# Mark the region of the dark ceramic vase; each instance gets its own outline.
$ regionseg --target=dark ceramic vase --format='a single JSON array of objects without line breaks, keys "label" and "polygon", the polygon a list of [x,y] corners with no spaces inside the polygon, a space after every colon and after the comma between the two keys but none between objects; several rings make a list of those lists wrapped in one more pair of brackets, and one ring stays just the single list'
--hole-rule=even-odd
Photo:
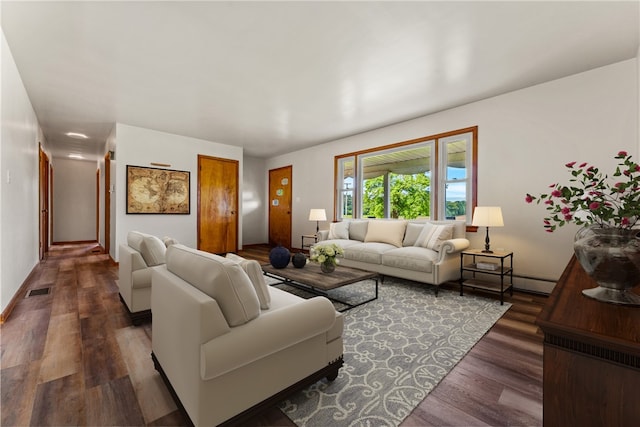
[{"label": "dark ceramic vase", "polygon": [[292,258],[292,264],[293,264],[295,268],[302,268],[306,265],[307,259],[305,255],[301,252],[297,252],[299,253],[294,254]]},{"label": "dark ceramic vase", "polygon": [[279,269],[285,268],[289,264],[290,260],[290,253],[288,249],[280,245],[277,246],[270,251],[269,258],[271,264],[274,268]]}]

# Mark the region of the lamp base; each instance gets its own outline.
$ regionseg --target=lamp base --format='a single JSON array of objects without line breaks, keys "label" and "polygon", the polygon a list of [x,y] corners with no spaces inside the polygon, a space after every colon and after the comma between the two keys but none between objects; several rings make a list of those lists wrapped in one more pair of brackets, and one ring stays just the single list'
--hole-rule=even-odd
[{"label": "lamp base", "polygon": [[494,251],[487,249],[480,251],[483,253],[494,253]]}]

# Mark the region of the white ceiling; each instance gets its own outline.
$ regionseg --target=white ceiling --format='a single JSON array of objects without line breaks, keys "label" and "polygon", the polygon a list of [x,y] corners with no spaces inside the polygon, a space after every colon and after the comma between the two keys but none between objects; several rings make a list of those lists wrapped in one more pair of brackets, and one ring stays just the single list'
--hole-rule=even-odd
[{"label": "white ceiling", "polygon": [[[54,157],[82,151],[89,159],[103,153],[104,142],[116,122],[244,147],[247,155],[270,156],[322,143],[637,56],[640,39],[640,10],[638,1],[564,2],[266,2],[57,2],[1,1],[1,26]],[[65,137],[65,132],[83,132],[91,138],[81,142]]]}]

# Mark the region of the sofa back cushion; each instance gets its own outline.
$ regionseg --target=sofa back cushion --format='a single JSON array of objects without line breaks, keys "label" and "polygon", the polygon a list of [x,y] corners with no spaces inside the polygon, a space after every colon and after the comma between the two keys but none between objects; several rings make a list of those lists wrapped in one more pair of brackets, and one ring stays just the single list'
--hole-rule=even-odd
[{"label": "sofa back cushion", "polygon": [[364,220],[354,220],[349,222],[349,239],[353,240],[357,240],[363,242],[366,236],[368,227],[368,222],[370,221]]},{"label": "sofa back cushion", "polygon": [[422,230],[415,243],[414,246],[419,246],[434,250],[439,251],[443,242],[452,238],[453,234],[453,224],[441,224],[425,223]]},{"label": "sofa back cushion", "polygon": [[246,323],[258,317],[260,313],[260,303],[251,281],[248,276],[239,264],[216,255],[190,248],[180,244],[175,244],[166,249],[166,266],[168,270],[216,300],[229,326],[238,326]]},{"label": "sofa back cushion", "polygon": [[148,234],[143,233],[136,231],[129,231],[127,235],[127,245],[139,252],[141,252],[141,247],[145,236],[148,236]]},{"label": "sofa back cushion", "polygon": [[329,232],[328,239],[332,240],[335,239],[349,239],[349,222],[344,221],[342,222],[331,223],[329,228]]},{"label": "sofa back cushion", "polygon": [[466,221],[462,220],[443,220],[441,221],[430,221],[431,224],[438,225],[448,225],[453,227],[453,232],[451,238],[466,238]]},{"label": "sofa back cushion", "polygon": [[401,248],[407,223],[406,221],[396,220],[369,220],[368,223],[367,231],[364,242],[372,242],[387,243]]}]

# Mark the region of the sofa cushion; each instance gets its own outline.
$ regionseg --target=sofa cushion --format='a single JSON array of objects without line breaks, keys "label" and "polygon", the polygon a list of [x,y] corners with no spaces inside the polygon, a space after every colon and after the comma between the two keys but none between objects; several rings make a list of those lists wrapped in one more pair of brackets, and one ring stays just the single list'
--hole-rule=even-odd
[{"label": "sofa cushion", "polygon": [[357,245],[362,243],[361,241],[344,239],[333,239],[329,240],[324,240],[317,243],[319,244],[328,245],[335,244],[342,248],[343,249],[345,249],[351,246]]},{"label": "sofa cushion", "polygon": [[411,223],[411,222],[407,224],[405,235],[403,242],[403,246],[414,246],[416,241],[424,227],[424,223]]},{"label": "sofa cushion", "polygon": [[160,265],[165,263],[165,257],[166,247],[164,243],[158,237],[150,235],[145,235],[142,242],[140,246],[140,252],[143,258],[148,266],[153,266]]},{"label": "sofa cushion", "polygon": [[452,239],[459,238],[466,238],[466,221],[462,220],[441,220],[439,221],[430,221],[431,224],[438,225],[448,225],[453,227],[453,232]]},{"label": "sofa cushion", "polygon": [[329,232],[328,239],[349,239],[349,222],[343,221],[344,222],[331,223],[329,227]]},{"label": "sofa cushion", "polygon": [[443,242],[452,238],[453,232],[453,226],[441,224],[437,225],[430,223],[425,223],[423,228],[414,245],[437,251],[439,251]]},{"label": "sofa cushion", "polygon": [[271,297],[269,287],[265,281],[261,266],[256,260],[248,260],[242,257],[232,253],[227,253],[226,258],[239,264],[248,275],[259,299],[260,303],[260,307],[262,310],[266,310],[270,308]]},{"label": "sofa cushion", "polygon": [[397,247],[401,247],[406,227],[406,221],[392,220],[370,220],[367,229],[367,231],[364,242],[372,242],[387,243]]},{"label": "sofa cushion", "polygon": [[238,326],[246,323],[258,317],[260,313],[260,303],[255,290],[248,276],[239,264],[216,255],[190,248],[180,244],[175,244],[166,249],[166,265],[167,269],[209,296],[216,300],[229,326]]},{"label": "sofa cushion", "polygon": [[432,250],[420,247],[408,246],[409,247],[396,248],[385,252],[382,256],[382,264],[386,266],[428,273],[432,273],[434,261],[437,261],[438,253]]},{"label": "sofa cushion", "polygon": [[363,242],[366,236],[368,227],[368,222],[370,221],[364,220],[355,220],[349,222],[349,239],[353,240],[357,240]]},{"label": "sofa cushion", "polygon": [[374,264],[382,264],[382,254],[385,252],[395,248],[395,246],[387,243],[371,242],[366,243],[360,243],[350,246],[344,250],[344,255],[345,259]]}]

